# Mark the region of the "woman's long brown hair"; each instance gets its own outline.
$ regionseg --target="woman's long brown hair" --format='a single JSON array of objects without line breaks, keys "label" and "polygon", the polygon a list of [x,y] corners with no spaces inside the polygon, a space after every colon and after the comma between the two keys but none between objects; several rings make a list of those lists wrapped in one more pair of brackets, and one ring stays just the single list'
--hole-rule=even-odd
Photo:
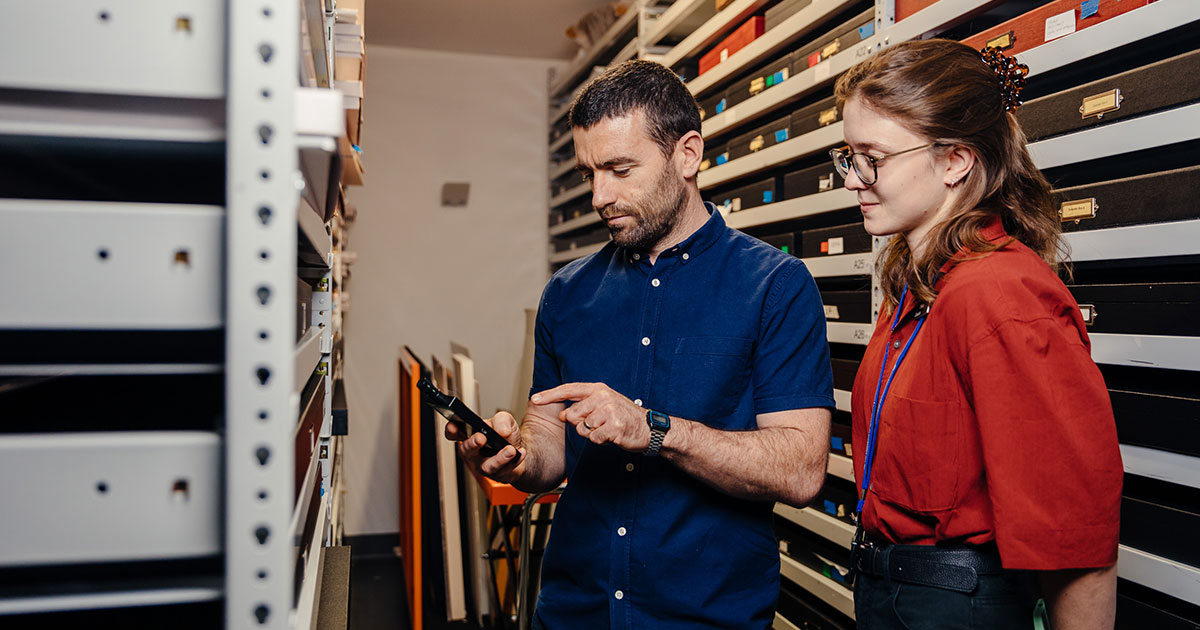
[{"label": "woman's long brown hair", "polygon": [[998,76],[972,48],[954,41],[935,39],[900,43],[859,64],[838,79],[835,90],[839,109],[851,98],[857,98],[870,109],[899,121],[909,130],[943,145],[941,150],[947,152],[956,147],[968,147],[975,155],[975,165],[958,185],[961,190],[954,208],[927,234],[922,257],[915,259],[904,237],[891,238],[877,262],[888,311],[895,307],[906,283],[917,300],[930,304],[936,296],[935,284],[939,269],[947,262],[985,255],[1004,246],[1008,241],[990,242],[982,236],[982,229],[999,216],[1007,233],[1033,250],[1055,269],[1066,252],[1061,236],[1061,225],[1048,181],[1035,166],[1026,148],[1026,138],[1014,116],[1004,109]]}]

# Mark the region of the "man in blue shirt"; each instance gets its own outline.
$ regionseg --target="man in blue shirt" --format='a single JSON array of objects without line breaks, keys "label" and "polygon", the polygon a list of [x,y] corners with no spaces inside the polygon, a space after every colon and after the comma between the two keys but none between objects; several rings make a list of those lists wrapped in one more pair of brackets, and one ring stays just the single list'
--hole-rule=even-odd
[{"label": "man in blue shirt", "polygon": [[[592,183],[593,204],[613,236],[602,251],[571,263],[555,274],[544,291],[538,315],[532,401],[519,428],[512,415],[500,413],[488,421],[514,444],[489,459],[480,456],[483,435],[470,436],[458,450],[480,472],[529,492],[548,490],[569,476],[544,558],[534,626],[551,630],[605,628],[766,628],[771,624],[779,586],[779,554],[772,524],[773,502],[806,505],[822,487],[827,461],[832,385],[823,311],[815,283],[800,260],[726,226],[721,213],[701,199],[696,179],[703,152],[698,107],[682,82],[664,66],[635,60],[610,69],[580,92],[570,113],[579,168]],[[462,439],[451,427],[447,437]]]}]

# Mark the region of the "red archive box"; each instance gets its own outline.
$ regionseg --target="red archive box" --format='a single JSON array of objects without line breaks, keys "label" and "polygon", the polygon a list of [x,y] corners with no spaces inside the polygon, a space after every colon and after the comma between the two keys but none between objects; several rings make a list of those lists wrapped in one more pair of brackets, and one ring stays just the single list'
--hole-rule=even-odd
[{"label": "red archive box", "polygon": [[894,18],[895,22],[899,22],[921,10],[934,4],[939,0],[895,0],[894,9]]},{"label": "red archive box", "polygon": [[1048,3],[990,29],[963,40],[965,44],[977,49],[987,46],[999,48],[1009,54],[1017,54],[1031,49],[1058,38],[1094,25],[1149,4],[1155,0],[1093,0],[1081,2],[1077,0],[1054,0]]},{"label": "red archive box", "polygon": [[764,33],[765,23],[763,16],[754,16],[741,25],[715,47],[699,59],[698,74],[702,74],[711,69],[731,55],[748,45]]}]

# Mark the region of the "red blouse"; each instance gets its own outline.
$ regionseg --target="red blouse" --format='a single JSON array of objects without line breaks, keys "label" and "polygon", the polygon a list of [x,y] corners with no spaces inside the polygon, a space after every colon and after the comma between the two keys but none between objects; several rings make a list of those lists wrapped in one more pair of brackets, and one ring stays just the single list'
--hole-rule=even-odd
[{"label": "red blouse", "polygon": [[[946,267],[928,318],[897,373],[883,407],[870,486],[863,514],[864,529],[875,537],[903,544],[981,544],[995,540],[1006,568],[1044,570],[1109,566],[1116,561],[1122,468],[1113,413],[1103,378],[1090,356],[1090,343],[1076,301],[1050,267],[1026,246],[1014,241],[992,254]],[[894,334],[890,332],[891,317],[880,317],[855,381],[852,401],[855,474],[861,485],[871,406],[886,344],[905,344],[915,327],[911,295],[901,306],[902,319]],[[998,221],[983,232],[992,241],[1008,238]],[[894,346],[888,357],[888,372],[900,351]]]}]

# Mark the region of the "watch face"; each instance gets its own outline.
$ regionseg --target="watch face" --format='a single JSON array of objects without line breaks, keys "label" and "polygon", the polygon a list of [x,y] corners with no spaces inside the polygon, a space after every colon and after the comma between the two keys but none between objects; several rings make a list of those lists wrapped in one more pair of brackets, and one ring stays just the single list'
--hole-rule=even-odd
[{"label": "watch face", "polygon": [[648,414],[648,421],[651,428],[656,430],[665,431],[669,429],[670,425],[670,420],[668,416],[660,412],[650,411]]}]

